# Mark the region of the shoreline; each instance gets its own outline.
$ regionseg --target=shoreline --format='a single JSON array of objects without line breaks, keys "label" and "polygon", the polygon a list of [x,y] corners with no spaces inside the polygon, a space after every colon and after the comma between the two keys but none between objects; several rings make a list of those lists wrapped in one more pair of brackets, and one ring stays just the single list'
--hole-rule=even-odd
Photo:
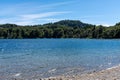
[{"label": "shoreline", "polygon": [[[97,71],[93,71],[81,74],[77,73],[79,74],[67,75],[62,74],[64,75],[53,76],[45,78],[41,78],[38,74],[38,77],[28,78],[23,78],[21,75],[21,73],[19,73],[10,78],[11,77],[7,78],[3,78],[6,80],[120,80],[120,64],[116,66],[115,66],[105,69],[99,71],[95,70]],[[2,78],[0,78],[0,80],[2,80]]]},{"label": "shoreline", "polygon": [[59,76],[46,78],[40,79],[43,80],[120,80],[120,63],[118,66],[114,66],[110,68],[108,68],[104,70],[99,71],[95,71],[88,73],[80,74],[69,76],[70,75],[66,76],[63,75]]}]

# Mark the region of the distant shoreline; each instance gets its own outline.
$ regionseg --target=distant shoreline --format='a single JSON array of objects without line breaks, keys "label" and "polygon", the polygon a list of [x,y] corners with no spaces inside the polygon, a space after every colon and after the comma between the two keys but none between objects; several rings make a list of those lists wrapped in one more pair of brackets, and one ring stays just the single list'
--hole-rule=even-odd
[{"label": "distant shoreline", "polygon": [[45,38],[80,38],[97,39],[120,39],[120,23],[115,24],[117,25],[107,27],[105,26],[99,25],[99,26],[91,24],[80,22],[82,21],[76,20],[61,20],[61,21],[53,23],[51,23],[40,25],[33,25],[29,26],[31,25],[22,26],[14,24],[4,24],[0,25],[0,39],[28,39]]}]

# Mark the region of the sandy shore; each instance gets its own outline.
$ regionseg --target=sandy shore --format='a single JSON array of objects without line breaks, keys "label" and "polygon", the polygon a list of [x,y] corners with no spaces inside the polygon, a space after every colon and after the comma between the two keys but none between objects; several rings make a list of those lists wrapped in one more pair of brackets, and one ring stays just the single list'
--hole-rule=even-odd
[{"label": "sandy shore", "polygon": [[40,80],[120,80],[120,66],[115,66],[117,67],[108,68],[108,69],[97,72],[88,73],[80,75],[66,76],[60,76],[51,78],[43,79]]}]

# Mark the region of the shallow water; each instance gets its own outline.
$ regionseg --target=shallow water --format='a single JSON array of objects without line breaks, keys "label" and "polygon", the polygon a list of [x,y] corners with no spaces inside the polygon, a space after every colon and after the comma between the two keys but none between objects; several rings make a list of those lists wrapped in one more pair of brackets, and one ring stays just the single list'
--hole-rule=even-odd
[{"label": "shallow water", "polygon": [[11,39],[1,39],[0,42],[0,80],[14,78],[25,78],[30,79],[40,77],[42,78],[51,76],[62,75],[62,74],[67,75],[82,73],[84,73],[97,70],[105,69],[120,64],[120,40],[109,40],[81,39],[15,39],[9,40]]}]

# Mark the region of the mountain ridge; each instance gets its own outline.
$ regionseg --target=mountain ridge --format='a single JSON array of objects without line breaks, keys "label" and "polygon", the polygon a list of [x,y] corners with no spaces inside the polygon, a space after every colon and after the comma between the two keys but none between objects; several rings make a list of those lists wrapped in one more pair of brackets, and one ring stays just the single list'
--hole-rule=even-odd
[{"label": "mountain ridge", "polygon": [[49,26],[55,25],[59,25],[71,27],[82,27],[91,26],[95,26],[92,24],[82,22],[79,20],[62,20],[52,23],[48,23],[35,25],[20,25],[9,23],[4,24],[0,24],[0,27],[4,26],[8,27],[12,26],[11,27],[24,26],[47,26],[51,25]]}]

